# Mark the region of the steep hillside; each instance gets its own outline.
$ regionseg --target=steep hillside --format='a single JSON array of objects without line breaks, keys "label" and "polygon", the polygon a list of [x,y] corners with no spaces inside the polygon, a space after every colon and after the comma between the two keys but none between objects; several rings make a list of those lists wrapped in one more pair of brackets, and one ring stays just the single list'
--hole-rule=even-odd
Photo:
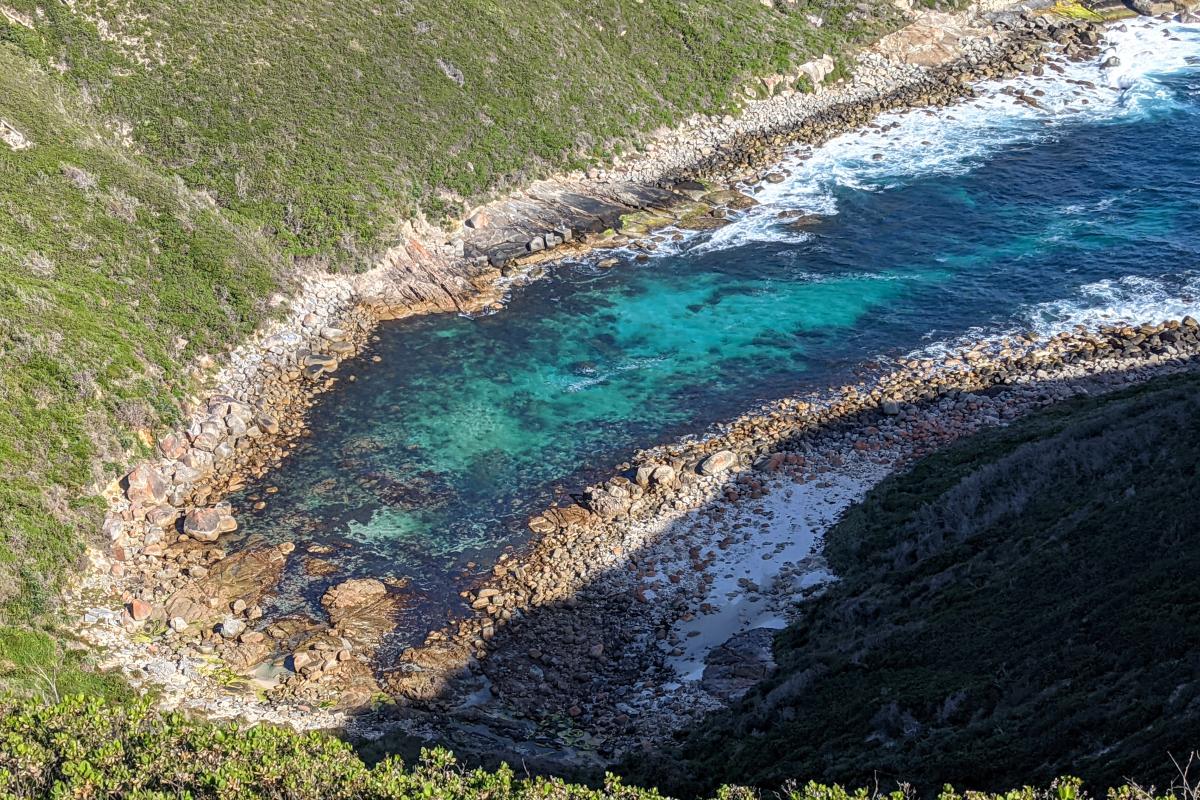
[{"label": "steep hillside", "polygon": [[263,315],[268,295],[278,283],[281,261],[270,242],[220,211],[207,199],[121,145],[75,93],[6,47],[0,47],[0,116],[34,144],[16,152],[0,145],[0,349],[5,367],[0,372],[0,458],[6,478],[0,493],[0,599],[26,614],[42,609],[59,570],[78,554],[77,520],[83,488],[105,478],[101,460],[123,460],[128,448],[141,446],[135,436],[171,414],[188,385],[182,368],[199,353],[220,352],[225,344],[249,332]]},{"label": "steep hillside", "polygon": [[52,607],[61,575],[80,557],[83,538],[99,531],[101,503],[87,496],[117,475],[134,451],[145,450],[150,428],[175,416],[191,382],[184,369],[201,353],[215,353],[253,329],[267,311],[267,298],[280,284],[284,261],[270,241],[126,146],[70,85],[46,73],[6,45],[0,44],[0,118],[32,145],[16,151],[0,144],[0,401],[0,619],[17,626],[0,626],[0,682],[19,691],[99,690],[116,684],[79,672],[79,654],[64,655],[49,636],[26,626]]},{"label": "steep hillside", "polygon": [[1200,565],[1200,498],[1195,489],[1200,461],[1200,376],[1160,380],[1120,395],[1057,407],[1005,430],[982,434],[882,483],[829,534],[826,552],[841,581],[807,606],[804,617],[775,640],[779,671],[729,713],[720,714],[682,740],[676,753],[643,758],[631,774],[685,795],[727,781],[774,786],[797,774],[844,782],[908,780],[929,791],[948,781],[997,788],[1019,775],[1036,783],[1065,770],[1096,783],[1134,778],[1164,786],[1174,775],[1171,753],[1183,763],[1200,738],[1200,661],[1193,644],[1200,635],[1200,586],[1194,578]]},{"label": "steep hillside", "polygon": [[554,168],[587,166],[620,150],[641,133],[693,113],[728,109],[751,75],[767,74],[895,26],[898,12],[889,3],[864,11],[848,0],[835,0],[814,9],[746,0],[603,0],[594,4],[554,0],[440,2],[424,0],[250,4],[213,0],[184,4],[139,0],[61,4],[5,0],[33,24],[0,26],[10,47],[85,88],[97,110],[124,125],[131,138],[160,164],[262,226],[292,254],[349,267],[364,266],[400,218],[422,211],[436,218],[461,216],[470,200]]}]

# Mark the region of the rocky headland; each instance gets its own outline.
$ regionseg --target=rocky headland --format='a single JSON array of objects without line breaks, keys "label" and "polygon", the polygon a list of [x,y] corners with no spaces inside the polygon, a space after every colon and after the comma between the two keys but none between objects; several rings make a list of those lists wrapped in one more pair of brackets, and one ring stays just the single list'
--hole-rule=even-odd
[{"label": "rocky headland", "polygon": [[756,596],[783,618],[820,568],[819,559],[780,557],[767,585],[751,581],[731,590],[717,574],[770,540],[772,516],[800,515],[814,541],[823,522],[777,499],[826,488],[835,510],[889,470],[983,425],[998,424],[1064,396],[1120,386],[1158,372],[1188,368],[1200,342],[1195,320],[1063,334],[1047,342],[1025,339],[981,343],[943,359],[915,359],[866,383],[756,411],[706,436],[643,452],[615,477],[530,520],[531,547],[502,560],[469,598],[475,613],[392,658],[380,659],[391,614],[404,603],[404,587],[366,578],[340,584],[321,598],[328,620],[268,619],[263,607],[295,545],[221,547],[238,523],[226,496],[279,465],[304,430],[305,411],[335,380],[339,365],[359,352],[380,320],[424,313],[498,309],[512,280],[543,268],[547,261],[601,247],[624,259],[653,250],[658,227],[712,228],[753,199],[736,185],[775,180],[778,160],[793,146],[810,146],[867,124],[882,112],[947,104],[972,95],[975,81],[1055,69],[1057,59],[1099,59],[1104,28],[1096,23],[1030,13],[994,12],[923,17],[861,57],[852,83],[822,87],[830,65],[810,64],[769,84],[770,99],[749,103],[740,118],[702,119],[658,137],[637,159],[535,185],[522,195],[479,208],[453,235],[411,227],[378,267],[365,275],[309,278],[277,321],[233,353],[189,410],[189,425],[157,441],[156,456],[107,489],[106,551],[91,550],[92,568],[69,594],[84,639],[107,650],[107,663],[164,692],[164,702],[209,714],[278,721],[302,727],[423,728],[426,708],[493,730],[514,725],[533,746],[606,760],[641,738],[726,701],[769,665],[753,663],[762,642],[724,645],[725,670],[675,686],[676,665],[689,658],[690,623],[719,612],[713,586]]}]

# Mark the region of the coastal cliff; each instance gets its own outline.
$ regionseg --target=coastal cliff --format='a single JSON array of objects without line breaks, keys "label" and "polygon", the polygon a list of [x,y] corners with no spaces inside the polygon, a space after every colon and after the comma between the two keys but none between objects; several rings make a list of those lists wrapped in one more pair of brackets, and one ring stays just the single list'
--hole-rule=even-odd
[{"label": "coastal cliff", "polygon": [[[226,553],[219,540],[238,526],[224,497],[279,464],[304,430],[304,414],[314,395],[334,385],[330,375],[365,342],[379,319],[437,310],[479,308],[497,299],[483,272],[472,283],[461,278],[498,260],[508,272],[511,237],[518,236],[517,269],[537,269],[548,255],[544,244],[533,248],[522,238],[556,223],[563,235],[558,251],[621,247],[655,226],[679,220],[707,221],[709,227],[752,199],[739,191],[719,190],[716,181],[775,179],[772,166],[791,142],[816,144],[866,123],[882,111],[950,104],[971,94],[971,81],[1038,70],[1052,47],[1071,59],[1096,58],[1101,35],[1095,22],[1002,16],[989,23],[971,12],[948,26],[962,36],[927,67],[905,63],[890,44],[891,59],[873,52],[864,53],[854,82],[813,95],[789,93],[751,105],[739,123],[716,122],[709,140],[723,143],[724,152],[704,156],[706,139],[691,128],[671,136],[693,143],[691,167],[676,166],[680,147],[656,148],[615,182],[608,173],[566,183],[543,184],[536,199],[504,200],[475,215],[462,230],[463,240],[427,248],[414,241],[392,248],[385,263],[360,277],[311,279],[285,318],[233,353],[214,391],[186,427],[159,439],[157,460],[141,465],[107,493],[112,505],[104,526],[111,552],[93,554],[92,579],[72,593],[81,600],[98,592],[124,598],[125,612],[117,618],[99,612],[93,602],[82,606],[86,635],[108,648],[121,639],[110,627],[163,629],[169,653],[198,644],[247,674],[285,645],[292,664],[275,701],[261,706],[221,691],[189,689],[196,681],[160,654],[156,660],[180,688],[179,701],[223,713],[263,715],[306,727],[329,727],[345,718],[314,713],[314,704],[354,710],[373,703],[386,687],[376,682],[376,650],[390,624],[386,607],[372,608],[353,632],[340,625],[273,628],[259,621],[263,602],[281,576],[279,554],[264,559],[254,551]],[[430,699],[452,673],[467,666],[470,655],[445,656],[439,644],[404,657],[415,667],[431,654],[437,669],[406,668],[402,674],[426,688],[415,690],[398,677],[390,680],[392,696]],[[484,257],[454,257],[453,251],[505,237]],[[672,172],[678,176],[661,185],[628,181]],[[127,654],[112,660],[118,665],[144,664],[147,656]],[[609,203],[595,217],[574,209],[588,203]],[[394,607],[404,601],[379,584],[379,598]],[[490,633],[472,628],[459,647]],[[923,55],[925,38],[915,35],[910,46]],[[619,231],[598,231],[611,222]],[[245,631],[246,620],[262,630]],[[225,579],[248,570],[248,578]]]},{"label": "coastal cliff", "polygon": [[[1,674],[16,691],[54,700],[76,691],[122,699],[149,690],[163,708],[370,737],[385,754],[428,741],[451,742],[475,763],[526,757],[534,769],[590,775],[616,763],[682,793],[707,792],[732,779],[769,788],[814,769],[858,785],[874,753],[839,761],[823,750],[785,759],[800,705],[753,706],[811,658],[790,646],[831,563],[845,583],[819,608],[839,619],[888,574],[857,572],[844,552],[868,526],[898,474],[962,439],[1017,422],[1053,441],[1041,409],[1087,395],[1116,393],[1112,406],[1190,384],[1200,329],[1186,310],[1032,333],[959,340],[944,353],[869,368],[870,379],[759,407],[704,432],[642,450],[622,465],[603,463],[525,521],[527,539],[478,569],[458,610],[402,643],[394,629],[420,593],[396,574],[339,574],[327,544],[242,534],[246,518],[275,501],[272,477],[303,445],[319,397],[369,370],[382,321],[436,314],[489,315],[568,258],[598,271],[645,263],[675,243],[734,224],[827,141],[876,129],[879,115],[950,107],[974,99],[980,82],[1067,74],[1074,64],[1120,66],[1105,42],[1107,19],[1141,13],[1195,21],[1185,6],[914,9],[904,4],[804,7],[796,3],[603,5],[585,12],[546,2],[529,18],[481,8],[508,61],[456,43],[469,20],[420,3],[245,17],[204,3],[189,18],[95,5],[0,5],[0,136],[7,219],[0,240],[10,301],[3,323],[6,370],[4,538],[0,540]],[[909,720],[961,750],[927,695],[908,697],[862,731],[908,747]],[[1044,763],[1012,758],[992,774],[965,765],[960,782],[1003,788],[1016,769],[1044,784],[1089,756],[1066,750]],[[284,572],[302,560],[318,588],[313,615],[281,612]],[[355,775],[337,790],[408,791],[416,784],[370,772],[334,747],[330,756]],[[740,735],[783,732],[757,755],[722,736],[725,724]],[[1011,105],[1047,114],[1042,90],[1005,86]],[[906,775],[933,782],[959,764],[905,751],[929,766]],[[9,704],[14,736],[28,737],[29,706]],[[769,544],[780,562],[731,578]],[[87,712],[99,727],[126,724],[101,703]],[[208,737],[217,727],[167,724],[169,735]],[[428,495],[372,475],[379,493]],[[788,525],[792,539],[778,544],[752,532]],[[759,621],[793,625],[775,647]],[[1164,732],[1120,763],[1129,764],[1169,739]],[[1094,768],[1087,777],[1114,784],[1129,776]],[[866,496],[866,505],[836,526],[836,516]],[[793,210],[785,219],[800,229],[814,221]],[[785,768],[767,770],[756,759],[767,752]],[[398,30],[414,47],[387,50]],[[729,608],[760,603],[753,620]]]}]

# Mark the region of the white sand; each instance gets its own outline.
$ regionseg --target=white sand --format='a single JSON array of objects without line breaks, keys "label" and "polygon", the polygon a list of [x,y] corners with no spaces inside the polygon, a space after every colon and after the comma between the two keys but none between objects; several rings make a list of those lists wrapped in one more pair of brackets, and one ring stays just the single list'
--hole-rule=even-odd
[{"label": "white sand", "polygon": [[[845,510],[891,470],[863,456],[849,456],[842,466],[832,467],[816,480],[798,484],[784,472],[764,481],[765,497],[741,500],[722,522],[703,521],[694,511],[681,524],[700,522],[713,532],[710,543],[702,549],[702,557],[716,556],[706,571],[713,580],[702,601],[712,608],[674,626],[670,639],[678,644],[666,644],[667,649],[680,648],[683,654],[668,657],[668,663],[684,681],[696,681],[702,677],[705,655],[734,635],[759,627],[783,628],[794,614],[796,603],[808,589],[831,579],[819,550],[824,534]],[[730,534],[737,540],[722,550],[716,543]]]}]

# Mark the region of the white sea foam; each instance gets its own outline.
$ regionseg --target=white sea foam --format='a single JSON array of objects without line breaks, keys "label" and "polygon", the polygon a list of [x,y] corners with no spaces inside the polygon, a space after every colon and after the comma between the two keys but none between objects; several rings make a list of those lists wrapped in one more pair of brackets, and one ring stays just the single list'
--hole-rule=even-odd
[{"label": "white sea foam", "polygon": [[[755,197],[761,204],[742,214],[731,224],[712,233],[690,238],[686,248],[698,253],[726,250],[757,242],[801,243],[809,237],[778,217],[784,209],[822,215],[837,214],[837,190],[877,191],[897,186],[916,177],[962,174],[980,165],[1002,148],[1070,134],[1071,127],[1084,123],[1127,120],[1166,109],[1171,96],[1157,78],[1193,66],[1200,41],[1200,27],[1138,19],[1108,33],[1107,51],[1101,60],[1084,63],[1059,62],[1062,73],[1047,68],[1046,74],[982,83],[976,98],[947,108],[904,111],[880,116],[874,128],[846,133],[807,153],[795,156],[781,166],[788,176],[782,183],[762,185]],[[1037,101],[1037,108],[1015,98],[1018,91]],[[1120,65],[1105,69],[1100,63],[1115,55]]]},{"label": "white sea foam", "polygon": [[1081,324],[1090,328],[1121,323],[1132,324],[1182,318],[1189,315],[1200,318],[1200,271],[1179,276],[1174,280],[1129,276],[1118,279],[1101,281],[1083,286],[1076,296],[1035,305],[1022,313],[1028,327],[1046,336]]},{"label": "white sea foam", "polygon": [[1200,320],[1200,269],[1172,276],[1158,278],[1131,276],[1103,280],[1082,286],[1072,296],[1030,305],[1018,311],[1010,325],[995,327],[973,327],[957,336],[935,340],[907,354],[906,358],[939,358],[959,349],[985,341],[999,342],[1005,338],[1032,331],[1046,337],[1081,326],[1091,329],[1122,324],[1156,324],[1170,319],[1179,320],[1188,315]]}]

